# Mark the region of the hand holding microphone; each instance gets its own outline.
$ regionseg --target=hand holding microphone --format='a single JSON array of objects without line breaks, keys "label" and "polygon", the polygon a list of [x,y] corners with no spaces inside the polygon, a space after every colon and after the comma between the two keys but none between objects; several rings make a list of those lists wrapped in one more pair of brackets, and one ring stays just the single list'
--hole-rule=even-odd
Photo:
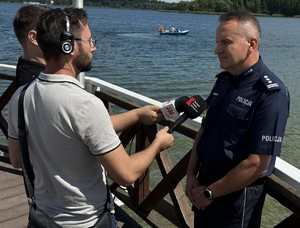
[{"label": "hand holding microphone", "polygon": [[169,125],[169,128],[168,133],[171,133],[179,126],[185,121],[189,118],[193,119],[201,115],[203,111],[207,108],[207,104],[204,100],[200,95],[196,95],[189,98],[185,96],[178,98],[175,102],[175,107],[178,113],[183,112],[183,113],[176,121]]},{"label": "hand holding microphone", "polygon": [[176,100],[174,99],[167,101],[163,103],[162,104],[160,108],[160,110],[163,115],[165,119],[170,120],[176,118],[180,117],[179,116],[179,114],[177,110],[176,111],[175,102],[178,100],[174,101]]}]

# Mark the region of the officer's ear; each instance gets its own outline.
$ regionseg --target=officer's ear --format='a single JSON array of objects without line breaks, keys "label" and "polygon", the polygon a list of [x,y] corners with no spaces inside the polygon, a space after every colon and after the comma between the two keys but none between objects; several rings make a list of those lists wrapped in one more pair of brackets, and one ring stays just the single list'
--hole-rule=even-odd
[{"label": "officer's ear", "polygon": [[258,44],[258,40],[255,38],[250,38],[248,41],[249,47],[248,48],[250,52],[251,50],[251,52],[256,49],[257,49]]}]

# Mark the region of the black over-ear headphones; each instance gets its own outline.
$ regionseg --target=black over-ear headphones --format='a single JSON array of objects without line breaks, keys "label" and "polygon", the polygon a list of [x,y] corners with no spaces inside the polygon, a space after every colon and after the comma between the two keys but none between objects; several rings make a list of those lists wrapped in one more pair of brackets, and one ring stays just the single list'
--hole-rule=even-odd
[{"label": "black over-ear headphones", "polygon": [[73,52],[74,48],[74,36],[70,31],[70,23],[68,15],[67,14],[65,15],[66,21],[66,31],[62,33],[61,34],[60,38],[62,42],[61,43],[61,51],[65,54],[69,54]]}]

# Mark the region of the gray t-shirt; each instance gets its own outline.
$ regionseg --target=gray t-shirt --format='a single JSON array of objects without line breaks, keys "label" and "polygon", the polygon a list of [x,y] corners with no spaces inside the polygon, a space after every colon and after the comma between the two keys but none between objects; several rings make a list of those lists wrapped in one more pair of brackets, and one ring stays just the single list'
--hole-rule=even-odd
[{"label": "gray t-shirt", "polygon": [[[98,216],[103,210],[106,199],[106,190],[104,172],[103,168],[93,155],[100,155],[116,149],[121,143],[113,128],[108,112],[100,99],[85,91],[80,83],[73,77],[62,75],[49,75],[41,73],[37,79],[31,83],[26,92],[24,101],[25,121],[28,132],[27,136],[31,161],[35,175],[35,198],[39,207],[59,224],[65,227],[89,227],[94,225]],[[9,126],[8,131],[9,137],[18,139],[18,98],[23,86],[16,91],[12,98],[9,109]]]}]

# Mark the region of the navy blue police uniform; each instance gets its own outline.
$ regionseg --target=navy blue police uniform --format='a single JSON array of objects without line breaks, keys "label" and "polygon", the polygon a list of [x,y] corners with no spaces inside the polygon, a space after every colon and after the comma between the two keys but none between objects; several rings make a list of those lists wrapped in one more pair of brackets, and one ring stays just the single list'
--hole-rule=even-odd
[{"label": "navy blue police uniform", "polygon": [[198,179],[202,185],[208,186],[224,176],[232,169],[242,161],[248,157],[250,153],[262,155],[273,155],[268,170],[265,175],[244,189],[232,193],[225,196],[214,199],[211,205],[203,210],[193,209],[196,211],[195,216],[201,217],[196,220],[202,223],[195,226],[208,228],[211,227],[260,227],[259,223],[261,214],[261,210],[254,209],[255,205],[259,208],[263,206],[265,196],[263,188],[266,177],[271,174],[274,167],[276,156],[280,155],[282,141],[287,120],[289,113],[289,93],[284,83],[269,70],[260,58],[258,62],[248,69],[235,76],[231,75],[227,72],[223,72],[217,75],[217,80],[207,100],[208,108],[205,118],[203,119],[202,126],[205,130],[197,145],[197,154],[200,162]]}]

